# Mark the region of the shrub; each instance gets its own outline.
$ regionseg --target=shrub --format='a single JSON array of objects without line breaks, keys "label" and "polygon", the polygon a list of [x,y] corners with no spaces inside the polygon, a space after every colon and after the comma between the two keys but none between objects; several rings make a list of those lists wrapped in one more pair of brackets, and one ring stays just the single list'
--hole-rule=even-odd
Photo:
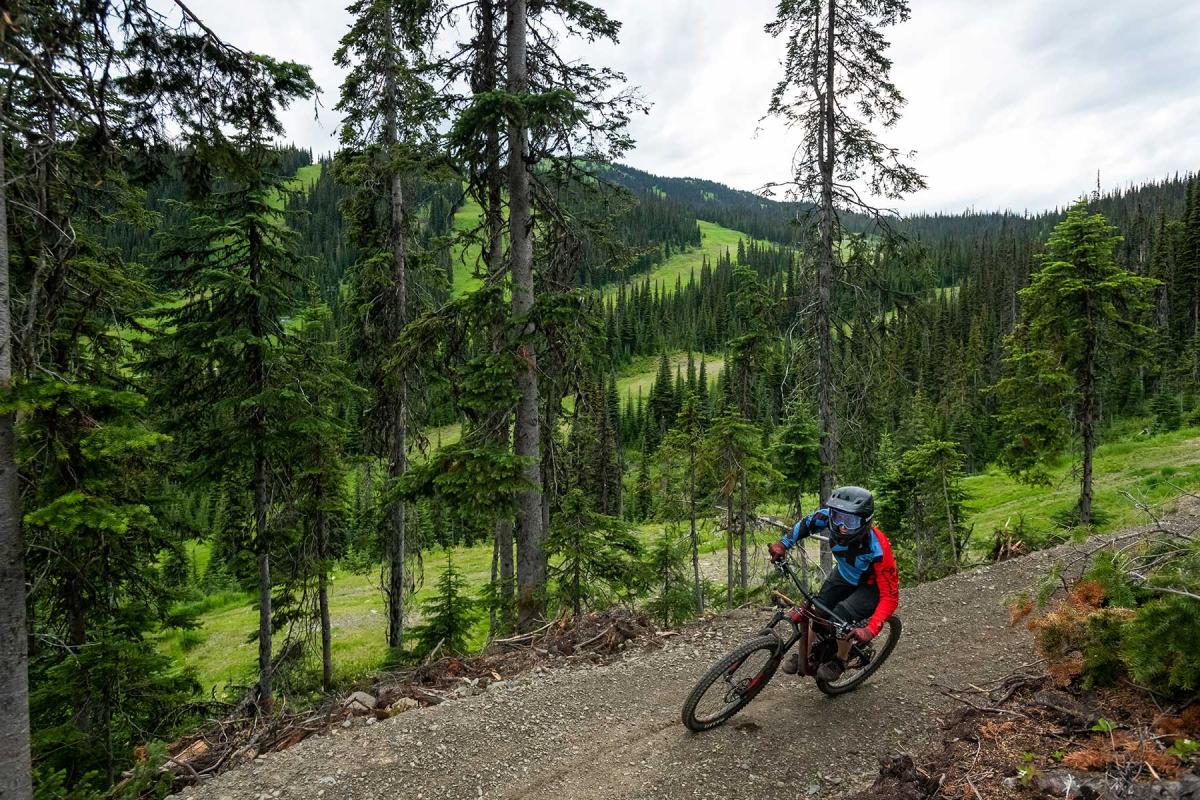
[{"label": "shrub", "polygon": [[[1088,571],[1069,593],[1046,613],[1028,623],[1055,679],[1064,684],[1080,678],[1083,688],[1111,685],[1127,674],[1137,683],[1166,694],[1193,693],[1200,685],[1200,617],[1200,543],[1163,536],[1132,556],[1109,550],[1101,553]],[[1043,586],[1062,585],[1059,571],[1052,572]]]},{"label": "shrub", "polygon": [[463,655],[467,652],[470,633],[479,616],[479,604],[470,596],[468,582],[454,566],[449,548],[447,554],[446,568],[436,583],[436,594],[421,606],[424,622],[412,629],[416,645],[413,655],[418,659],[425,658],[441,646],[439,652],[448,655]]}]

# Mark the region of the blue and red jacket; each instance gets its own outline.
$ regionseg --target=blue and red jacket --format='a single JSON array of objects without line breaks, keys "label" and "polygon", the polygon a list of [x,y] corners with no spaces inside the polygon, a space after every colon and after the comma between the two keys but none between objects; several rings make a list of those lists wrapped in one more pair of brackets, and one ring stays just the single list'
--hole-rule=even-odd
[{"label": "blue and red jacket", "polygon": [[[879,590],[879,600],[876,608],[868,622],[868,627],[873,634],[878,634],[886,620],[895,612],[899,602],[898,572],[887,537],[878,528],[872,527],[869,535],[852,545],[831,544],[831,550],[839,573],[846,582],[854,586],[875,585]],[[781,542],[788,549],[812,532],[829,529],[829,509],[822,508],[810,514],[795,524],[791,533],[783,535]]]}]

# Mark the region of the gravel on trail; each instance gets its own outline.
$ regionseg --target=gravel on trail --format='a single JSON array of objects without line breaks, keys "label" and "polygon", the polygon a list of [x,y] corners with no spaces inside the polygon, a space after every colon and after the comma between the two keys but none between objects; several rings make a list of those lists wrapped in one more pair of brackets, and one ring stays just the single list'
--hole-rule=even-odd
[{"label": "gravel on trail", "polygon": [[904,622],[903,638],[887,663],[859,690],[833,699],[821,694],[810,680],[779,673],[756,699],[723,727],[691,735],[680,722],[681,706],[689,690],[714,660],[754,635],[770,617],[769,608],[742,609],[692,625],[659,650],[630,649],[614,663],[543,669],[492,685],[477,696],[411,711],[375,724],[357,718],[352,726],[255,760],[177,795],[188,800],[360,799],[381,800],[590,798],[822,798],[865,787],[876,773],[879,758],[895,751],[914,752],[938,734],[938,717],[958,704],[938,687],[964,688],[992,683],[1018,668],[1036,669],[1030,634],[1022,627],[1009,628],[1003,600],[1035,585],[1052,562],[1098,546],[1095,540],[1085,545],[1067,545],[903,590],[898,614]]}]

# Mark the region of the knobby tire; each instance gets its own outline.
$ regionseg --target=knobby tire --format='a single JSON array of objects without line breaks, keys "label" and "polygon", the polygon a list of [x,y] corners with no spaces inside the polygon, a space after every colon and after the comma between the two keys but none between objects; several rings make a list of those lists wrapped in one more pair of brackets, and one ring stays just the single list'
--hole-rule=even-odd
[{"label": "knobby tire", "polygon": [[[716,662],[698,682],[685,701],[682,711],[682,722],[692,732],[700,732],[717,727],[727,721],[756,697],[770,680],[778,668],[782,655],[779,651],[782,644],[775,635],[763,635],[745,643]],[[712,715],[697,716],[696,711],[700,702],[714,685],[722,681],[729,683],[729,688],[725,690],[726,704],[721,710]],[[736,683],[725,681],[726,675],[731,672],[735,673],[746,661],[760,651],[764,651],[768,658],[758,672],[743,679],[748,683],[740,692]]]}]

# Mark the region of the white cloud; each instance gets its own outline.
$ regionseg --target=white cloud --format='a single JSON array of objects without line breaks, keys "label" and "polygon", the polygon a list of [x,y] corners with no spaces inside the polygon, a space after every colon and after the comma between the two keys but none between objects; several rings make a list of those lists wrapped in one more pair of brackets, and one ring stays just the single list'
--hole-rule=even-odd
[{"label": "white cloud", "polygon": [[[1009,0],[997,4],[968,0],[915,0],[912,20],[891,31],[894,80],[910,100],[902,121],[884,136],[889,143],[918,151],[916,163],[931,187],[904,203],[904,210],[1041,209],[1064,204],[1094,185],[1098,169],[1104,186],[1112,187],[1200,167],[1200,4],[1160,0],[1056,0]],[[781,44],[762,32],[775,10],[770,0],[598,0],[623,26],[621,45],[579,49],[593,62],[621,69],[654,105],[648,116],[635,118],[632,131],[639,144],[626,161],[659,174],[710,178],[749,190],[786,177],[795,137],[771,120],[754,136],[780,69]],[[324,92],[319,120],[307,104],[287,112],[290,138],[321,153],[335,148],[337,119],[333,110],[341,77],[330,58],[350,19],[340,5],[322,0],[195,0],[189,5],[221,34],[241,46],[310,64]]]}]

